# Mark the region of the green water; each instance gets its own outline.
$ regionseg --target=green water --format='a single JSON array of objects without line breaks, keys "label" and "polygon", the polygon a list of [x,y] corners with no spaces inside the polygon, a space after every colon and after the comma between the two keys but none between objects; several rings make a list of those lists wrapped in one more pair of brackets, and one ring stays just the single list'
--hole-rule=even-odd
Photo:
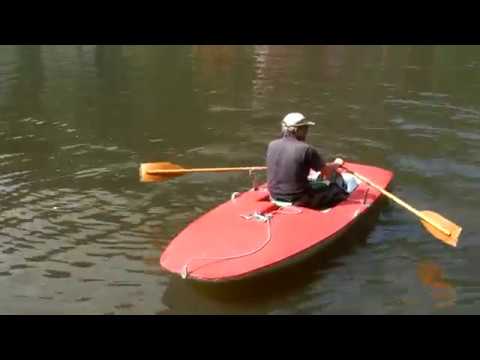
[{"label": "green water", "polygon": [[[480,312],[478,222],[480,163],[480,46],[96,46],[0,46],[0,190],[3,196],[0,211],[0,314],[135,314],[216,313],[303,314],[471,314]],[[337,156],[394,170],[393,193],[418,208],[435,210],[464,227],[458,248],[447,247],[426,233],[412,214],[387,201],[374,216],[360,224],[331,253],[319,256],[279,277],[236,287],[216,288],[192,285],[164,273],[158,266],[159,255],[176,233],[201,214],[229,198],[232,192],[248,189],[251,180],[244,174],[201,174],[181,177],[165,183],[146,184],[138,182],[138,167],[141,162],[168,161],[191,167],[263,165],[266,145],[279,134],[279,123],[285,112],[301,111],[317,123],[308,138],[328,159]]]}]

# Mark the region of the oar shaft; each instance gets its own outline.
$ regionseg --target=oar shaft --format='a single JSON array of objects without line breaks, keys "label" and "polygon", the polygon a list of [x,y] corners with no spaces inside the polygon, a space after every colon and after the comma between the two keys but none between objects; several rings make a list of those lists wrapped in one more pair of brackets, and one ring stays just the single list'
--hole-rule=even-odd
[{"label": "oar shaft", "polygon": [[361,180],[367,183],[376,189],[389,198],[393,200],[425,221],[434,226],[444,233],[445,235],[450,236],[452,233],[439,224],[436,223],[427,217],[426,217],[419,211],[403,201],[394,195],[385,190],[367,178],[355,172],[345,168],[349,172]]},{"label": "oar shaft", "polygon": [[150,170],[146,173],[153,175],[158,174],[156,175],[165,174],[173,174],[196,173],[222,172],[245,171],[255,171],[266,170],[266,167],[260,166],[254,167],[240,167],[218,168],[203,168],[181,169],[162,169]]},{"label": "oar shaft", "polygon": [[411,206],[400,199],[394,195],[385,190],[381,187],[374,183],[372,181],[357,173],[349,170],[351,173],[361,180],[367,183],[388,197],[417,215],[421,217],[422,216],[421,212]]}]

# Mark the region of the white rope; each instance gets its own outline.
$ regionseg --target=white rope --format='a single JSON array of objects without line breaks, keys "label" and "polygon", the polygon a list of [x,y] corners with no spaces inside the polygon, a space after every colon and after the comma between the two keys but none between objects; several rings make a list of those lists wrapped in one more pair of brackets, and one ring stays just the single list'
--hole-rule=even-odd
[{"label": "white rope", "polygon": [[[260,251],[265,248],[272,238],[271,233],[271,220],[275,214],[293,215],[302,213],[302,210],[293,206],[289,206],[288,208],[292,208],[297,210],[294,212],[283,211],[286,209],[284,208],[278,209],[267,215],[260,214],[256,212],[250,215],[240,215],[243,219],[249,220],[253,219],[262,222],[267,223],[267,237],[263,244],[257,248],[243,254],[236,255],[225,257],[209,257],[193,258],[189,259],[183,267],[181,273],[181,277],[184,279],[188,277],[188,275],[202,267],[210,264],[216,261],[223,261],[241,258],[252,255]],[[201,265],[193,270],[189,271],[187,266],[194,260],[212,260],[214,261]]]},{"label": "white rope", "polygon": [[[264,220],[259,220],[267,223],[267,238],[265,242],[258,248],[243,254],[226,257],[212,257],[192,258],[185,264],[182,270],[181,276],[185,279],[189,274],[193,272],[193,270],[189,272],[188,269],[188,265],[194,260],[213,260],[213,262],[218,261],[224,261],[243,257],[252,255],[261,250],[270,242],[271,238],[271,222],[270,224],[271,217],[269,217]],[[254,218],[256,216],[264,216],[256,213],[250,217],[242,216],[246,219]],[[212,263],[211,261],[207,264],[202,265],[195,269],[196,271],[201,267]]]}]

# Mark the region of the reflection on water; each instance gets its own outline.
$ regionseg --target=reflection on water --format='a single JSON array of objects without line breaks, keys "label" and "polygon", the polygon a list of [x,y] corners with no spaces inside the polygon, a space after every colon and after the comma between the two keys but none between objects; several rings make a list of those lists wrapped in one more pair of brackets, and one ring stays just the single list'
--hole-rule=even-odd
[{"label": "reflection on water", "polygon": [[[3,196],[0,211],[0,282],[4,290],[0,295],[0,313],[105,313],[128,314],[157,313],[438,313],[447,312],[478,313],[478,293],[476,240],[479,178],[480,48],[476,46],[124,46],[99,45],[59,46],[33,45],[29,46],[0,46],[0,190]],[[200,174],[181,177],[165,183],[146,184],[138,182],[138,166],[141,162],[166,161],[194,167],[262,165],[267,143],[279,134],[279,122],[285,112],[302,111],[317,122],[308,139],[328,158],[341,157],[395,170],[394,193],[418,208],[436,210],[465,228],[457,250],[447,249],[423,231],[416,218],[394,204],[385,205],[371,225],[360,225],[326,256],[319,255],[290,271],[252,283],[227,289],[192,286],[173,279],[159,269],[158,258],[172,237],[197,217],[230,197],[232,192],[248,189],[252,180],[244,174]],[[428,258],[436,262],[419,262]]]},{"label": "reflection on water", "polygon": [[456,293],[455,288],[450,282],[443,280],[443,273],[439,265],[432,261],[421,261],[417,267],[417,275],[422,284],[426,287],[430,288],[435,307],[440,308],[450,306],[454,306],[456,301]]}]

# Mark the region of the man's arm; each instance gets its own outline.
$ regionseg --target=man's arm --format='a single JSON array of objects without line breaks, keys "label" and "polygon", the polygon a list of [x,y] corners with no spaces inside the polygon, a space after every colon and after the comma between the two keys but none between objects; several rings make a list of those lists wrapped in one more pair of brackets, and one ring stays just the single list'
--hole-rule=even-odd
[{"label": "man's arm", "polygon": [[340,158],[336,158],[334,162],[326,163],[324,167],[321,170],[322,175],[324,179],[330,179],[332,175],[337,169],[343,165],[344,161]]}]

